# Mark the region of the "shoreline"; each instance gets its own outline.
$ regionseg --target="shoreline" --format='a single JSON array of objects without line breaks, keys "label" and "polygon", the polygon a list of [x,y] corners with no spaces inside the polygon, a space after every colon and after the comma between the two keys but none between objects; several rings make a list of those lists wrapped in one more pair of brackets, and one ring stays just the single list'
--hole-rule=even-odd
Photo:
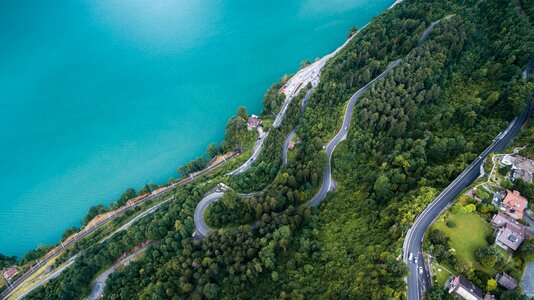
[{"label": "shoreline", "polygon": [[[371,21],[369,21],[355,33],[344,41],[341,45],[337,47],[334,51],[322,57],[318,60],[305,68],[298,71],[290,80],[298,74],[307,68],[314,67],[318,67],[318,72],[312,72],[313,77],[305,78],[297,88],[291,98],[287,104],[297,95],[300,90],[304,87],[306,82],[314,82],[316,86],[320,81],[320,73],[327,62],[351,42],[354,37],[361,31],[369,25]],[[51,247],[55,245],[58,247],[54,247],[42,257],[41,259],[51,254],[58,250],[58,248],[63,248],[62,243],[59,238],[57,243],[50,244]],[[105,222],[107,218],[102,219],[104,220],[97,220],[92,224],[88,224],[85,228],[92,228],[96,223]],[[280,114],[282,120],[284,116],[288,105],[286,105],[277,115],[277,119]],[[396,5],[403,1],[401,0],[397,0],[388,8],[386,10],[393,8]],[[82,225],[79,232],[74,234],[70,238],[77,239],[73,237],[77,235],[84,230]],[[170,187],[165,183],[161,185],[159,190],[165,190],[164,188],[165,186]],[[24,254],[37,249],[36,246]],[[115,213],[112,209],[109,213],[115,216]],[[176,179],[175,183],[179,183],[181,181]],[[63,242],[68,242],[69,238],[68,238]],[[143,199],[142,203],[148,199]],[[174,187],[174,184],[169,185]],[[23,255],[19,258],[20,260]],[[208,164],[208,169],[210,166]]]}]

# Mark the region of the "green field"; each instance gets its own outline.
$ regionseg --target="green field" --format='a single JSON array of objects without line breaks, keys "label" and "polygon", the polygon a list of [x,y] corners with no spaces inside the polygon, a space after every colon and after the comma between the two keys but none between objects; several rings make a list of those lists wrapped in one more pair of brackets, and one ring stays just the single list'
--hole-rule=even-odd
[{"label": "green field", "polygon": [[449,277],[455,275],[451,273],[450,273],[447,267],[442,266],[437,263],[433,263],[432,265],[433,273],[435,277],[435,281],[438,286],[440,287],[444,287],[445,283],[448,279]]},{"label": "green field", "polygon": [[455,254],[458,259],[463,259],[467,261],[471,261],[478,269],[489,271],[482,267],[476,260],[475,253],[478,249],[487,245],[485,238],[487,235],[492,233],[491,227],[484,220],[474,213],[468,213],[466,214],[457,214],[449,216],[448,221],[452,221],[457,225],[453,228],[449,228],[444,221],[438,221],[432,225],[431,229],[438,229],[444,231],[450,239],[452,248],[455,250]]}]

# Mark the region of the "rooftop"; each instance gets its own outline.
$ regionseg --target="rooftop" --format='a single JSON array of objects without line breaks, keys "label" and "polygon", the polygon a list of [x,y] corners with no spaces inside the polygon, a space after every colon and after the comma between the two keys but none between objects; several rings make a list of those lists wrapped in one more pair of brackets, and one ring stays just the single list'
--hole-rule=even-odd
[{"label": "rooftop", "polygon": [[496,276],[497,281],[499,284],[507,289],[512,290],[516,288],[517,287],[517,283],[516,279],[515,279],[506,273],[504,272],[501,274],[497,274],[497,278]]},{"label": "rooftop", "polygon": [[520,219],[523,218],[524,211],[528,203],[526,198],[520,195],[519,191],[513,191],[507,190],[506,196],[501,204],[501,209],[506,211],[508,215],[516,219]]},{"label": "rooftop", "polygon": [[250,128],[255,128],[262,124],[262,121],[256,115],[252,115],[248,118],[247,122],[247,126]]},{"label": "rooftop", "polygon": [[484,295],[483,291],[464,277],[460,275],[454,278],[450,286],[449,293],[453,293],[459,296],[463,299],[476,299],[480,300],[484,299]]},{"label": "rooftop", "polygon": [[513,250],[517,250],[525,238],[525,230],[522,225],[518,225],[511,223],[506,223],[504,227],[499,230],[497,234],[496,239],[499,243]]},{"label": "rooftop", "polygon": [[14,276],[18,274],[18,270],[16,266],[12,266],[14,267],[7,268],[2,271],[3,275],[3,277],[7,280],[11,280]]}]

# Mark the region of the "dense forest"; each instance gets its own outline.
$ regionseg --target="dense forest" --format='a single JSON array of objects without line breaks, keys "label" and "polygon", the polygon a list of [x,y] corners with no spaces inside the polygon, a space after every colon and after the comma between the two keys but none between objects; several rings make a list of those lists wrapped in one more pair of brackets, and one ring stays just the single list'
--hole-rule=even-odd
[{"label": "dense forest", "polygon": [[[320,82],[309,99],[305,113],[299,120],[301,95],[293,100],[281,128],[272,128],[262,153],[251,170],[234,177],[219,175],[178,188],[173,200],[160,209],[104,242],[86,248],[73,265],[55,279],[32,293],[29,299],[78,299],[88,295],[92,279],[128,250],[148,240],[155,241],[141,259],[113,273],[106,283],[105,299],[276,299],[403,299],[406,294],[404,278],[407,270],[400,258],[403,239],[415,216],[487,146],[525,106],[531,98],[533,85],[521,78],[527,62],[534,57],[533,2],[529,0],[516,1],[494,0],[407,0],[377,17],[324,67]],[[386,66],[396,59],[403,59],[398,66],[363,95],[357,104],[347,140],[336,148],[333,160],[333,176],[338,186],[320,206],[311,208],[305,205],[318,190],[325,163],[323,147],[341,125],[342,113],[347,101],[354,92],[385,70]],[[209,209],[206,216],[209,224],[223,229],[203,239],[192,239],[194,208],[205,194],[219,182],[225,182],[234,190]],[[245,112],[241,111],[226,127],[226,139],[218,149],[224,152],[240,147],[251,138],[245,124]],[[296,145],[294,157],[285,164],[281,163],[282,142],[295,125],[301,142]],[[263,117],[273,116],[283,100],[277,93],[280,83],[273,86],[265,96]],[[419,46],[418,41],[430,23],[441,19],[427,40]],[[241,197],[238,193],[259,192],[249,197]]]}]

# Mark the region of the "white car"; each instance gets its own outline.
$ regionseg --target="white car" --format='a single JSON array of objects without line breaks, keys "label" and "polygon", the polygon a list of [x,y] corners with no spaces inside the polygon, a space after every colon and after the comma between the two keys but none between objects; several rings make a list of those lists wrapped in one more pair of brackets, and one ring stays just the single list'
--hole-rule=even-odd
[{"label": "white car", "polygon": [[423,272],[423,267],[420,266],[419,269],[419,274],[421,274],[422,276]]},{"label": "white car", "polygon": [[417,266],[418,261],[416,257],[414,260],[414,262]]}]

